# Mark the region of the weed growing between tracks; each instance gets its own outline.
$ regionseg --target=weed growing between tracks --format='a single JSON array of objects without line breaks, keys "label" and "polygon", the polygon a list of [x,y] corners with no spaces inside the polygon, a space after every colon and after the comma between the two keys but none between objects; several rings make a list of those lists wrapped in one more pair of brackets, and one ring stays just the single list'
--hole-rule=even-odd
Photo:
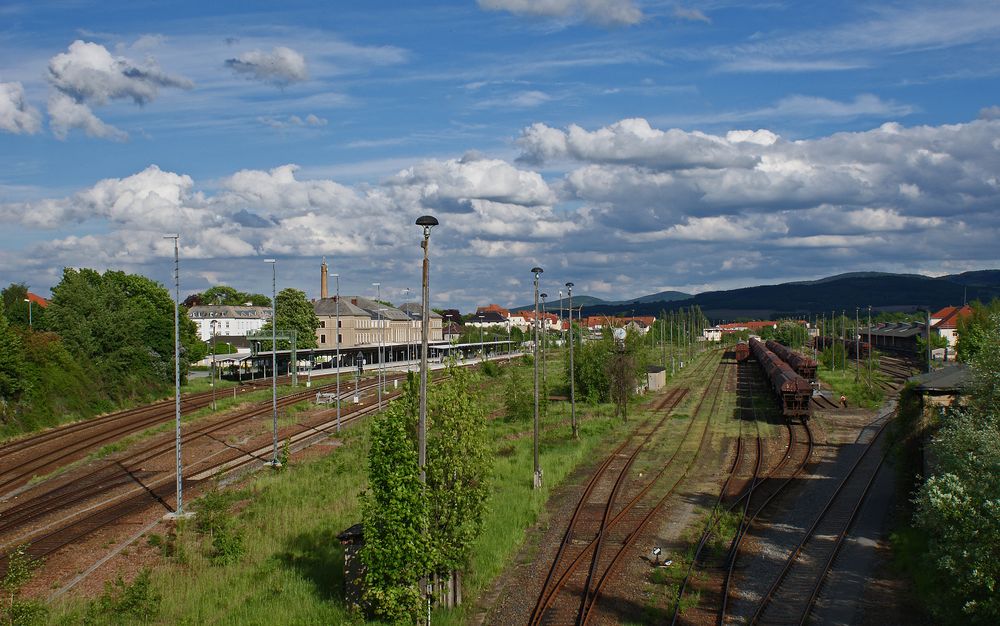
[{"label": "weed growing between tracks", "polygon": [[[841,394],[846,395],[849,407],[861,407],[871,409],[877,409],[884,401],[885,393],[883,389],[873,381],[872,386],[868,385],[866,372],[862,371],[859,376],[853,367],[846,370],[839,368],[833,372],[821,365],[817,372],[817,376],[822,382],[824,389],[831,390],[837,402]],[[875,372],[873,376],[875,380],[886,381],[887,379],[880,372]]]}]

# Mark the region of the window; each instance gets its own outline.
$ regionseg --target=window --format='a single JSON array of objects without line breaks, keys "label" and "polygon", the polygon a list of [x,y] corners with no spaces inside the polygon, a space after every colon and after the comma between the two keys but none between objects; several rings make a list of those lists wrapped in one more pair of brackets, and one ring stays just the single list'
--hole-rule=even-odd
[{"label": "window", "polygon": [[321,334],[320,337],[320,342],[321,344],[325,344],[326,342],[326,336],[325,334]]},{"label": "window", "polygon": [[320,328],[326,328],[326,324],[325,320],[321,320],[320,323]]}]

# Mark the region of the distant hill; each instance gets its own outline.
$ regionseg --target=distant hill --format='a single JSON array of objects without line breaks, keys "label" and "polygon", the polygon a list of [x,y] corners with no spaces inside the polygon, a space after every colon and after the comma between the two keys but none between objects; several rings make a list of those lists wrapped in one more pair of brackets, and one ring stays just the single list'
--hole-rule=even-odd
[{"label": "distant hill", "polygon": [[688,299],[693,296],[687,293],[676,291],[665,291],[644,296],[631,300],[618,301],[613,303],[622,305],[634,303],[657,302],[668,302]]},{"label": "distant hill", "polygon": [[[750,318],[808,317],[833,311],[853,313],[856,307],[865,312],[870,304],[876,311],[912,311],[919,307],[939,308],[975,300],[987,301],[1000,297],[1000,270],[982,270],[934,278],[916,274],[896,274],[876,272],[847,273],[811,281],[801,281],[703,293],[681,299],[652,299],[660,294],[619,302],[596,301],[591,304],[583,303],[585,315],[612,315],[621,314],[652,315],[697,305],[714,321]],[[581,298],[574,297],[574,307],[581,303]],[[554,310],[551,302],[547,310]]]}]

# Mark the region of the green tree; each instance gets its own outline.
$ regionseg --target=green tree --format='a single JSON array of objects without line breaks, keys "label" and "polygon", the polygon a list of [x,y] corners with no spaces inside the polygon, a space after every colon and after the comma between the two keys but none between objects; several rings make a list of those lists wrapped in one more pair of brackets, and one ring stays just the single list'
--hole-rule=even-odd
[{"label": "green tree", "polygon": [[[148,392],[150,384],[162,384],[172,380],[174,343],[174,304],[169,292],[162,286],[145,277],[110,270],[102,274],[90,269],[77,269],[66,268],[60,282],[53,290],[53,297],[46,315],[51,328],[58,333],[69,352],[93,364],[95,376],[106,381],[122,397]],[[204,356],[206,348],[196,335],[196,328],[182,309],[180,317],[183,350],[181,366],[185,373],[190,362]]]},{"label": "green tree", "polygon": [[361,551],[361,559],[365,566],[363,598],[372,612],[380,618],[393,622],[405,620],[414,621],[421,610],[421,591],[417,583],[431,570],[432,558],[427,532],[429,520],[427,507],[419,477],[418,457],[412,434],[416,399],[413,381],[412,376],[402,398],[391,403],[386,410],[372,422],[368,467],[369,487],[361,496],[361,503],[365,542]]},{"label": "green tree", "polygon": [[771,339],[788,347],[793,349],[803,346],[808,340],[808,331],[803,325],[790,321],[781,321],[776,328],[765,328],[761,333],[762,338],[766,340]]},{"label": "green tree", "polygon": [[481,532],[486,501],[489,494],[488,476],[492,465],[486,433],[486,409],[475,386],[476,377],[466,370],[452,367],[447,380],[436,386],[428,399],[428,414],[432,423],[428,431],[427,454],[427,486],[431,541],[435,573],[447,577],[451,571],[460,571],[468,565],[472,544]]},{"label": "green tree", "polygon": [[[308,301],[304,292],[293,288],[285,288],[277,294],[275,312],[278,330],[295,330],[297,334],[297,349],[317,347],[316,331],[319,326],[319,321],[314,311],[312,304]],[[270,332],[272,327],[270,320],[262,327],[260,332],[265,333]],[[263,349],[270,350],[270,342],[262,342]],[[287,342],[279,342],[279,350],[283,344],[287,347]]]},{"label": "green tree", "polygon": [[524,368],[513,362],[506,370],[506,374],[504,401],[506,416],[507,420],[526,421],[532,418],[534,413],[533,397],[533,382],[525,375]]},{"label": "green tree", "polygon": [[28,327],[30,322],[33,328],[42,327],[43,323],[42,317],[45,310],[36,305],[31,305],[31,310],[29,316],[29,303],[25,302],[29,290],[25,283],[12,283],[0,292],[7,320],[12,324],[23,327]]},{"label": "green tree", "polygon": [[254,306],[271,306],[271,299],[261,294],[252,294],[239,291],[232,287],[225,285],[218,285],[210,288],[203,292],[200,296],[201,303],[205,305],[225,305],[236,306],[245,305],[249,303]]},{"label": "green tree", "polygon": [[25,368],[22,345],[19,337],[9,325],[4,309],[4,303],[0,300],[0,417],[4,417],[8,411],[8,405],[16,399],[24,388]]},{"label": "green tree", "polygon": [[990,320],[992,316],[1000,312],[1000,299],[995,299],[987,305],[977,301],[971,304],[972,314],[967,317],[960,318],[958,322],[958,338],[957,349],[958,359],[964,362],[970,362],[985,349],[989,342]]}]

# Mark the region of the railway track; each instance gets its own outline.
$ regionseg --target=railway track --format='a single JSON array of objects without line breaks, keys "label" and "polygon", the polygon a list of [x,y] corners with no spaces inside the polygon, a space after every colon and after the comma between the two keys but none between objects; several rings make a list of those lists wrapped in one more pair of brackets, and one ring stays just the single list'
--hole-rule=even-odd
[{"label": "railway track", "polygon": [[[742,505],[744,518],[754,489],[764,477],[764,465],[763,442],[760,432],[757,410],[754,401],[753,388],[749,370],[745,362],[737,365],[738,370],[737,381],[738,389],[746,392],[741,396],[747,404],[740,407],[739,422],[739,429],[733,461],[698,542],[684,578],[678,587],[671,624],[677,624],[680,618],[681,601],[691,584],[695,569],[705,567],[705,550],[711,539],[718,531],[718,526],[724,514],[731,512]],[[726,495],[731,493],[742,468],[750,474],[747,482],[738,492],[738,497],[727,506],[723,505]],[[753,423],[753,442],[750,442],[750,435],[744,436],[744,423]]]},{"label": "railway track", "polygon": [[[116,412],[50,429],[0,446],[0,491],[3,500],[15,494],[35,476],[46,474],[68,463],[83,458],[97,447],[175,419],[175,402],[172,398],[143,406]],[[181,403],[182,415],[210,406],[212,402],[212,391],[182,396]],[[247,393],[272,386],[269,378],[232,389],[239,389],[239,393]],[[289,377],[279,377],[279,384],[285,379]]]},{"label": "railway track", "polygon": [[[625,557],[642,535],[648,525],[662,510],[679,485],[683,482],[699,457],[705,445],[713,418],[717,412],[718,402],[722,395],[726,377],[734,372],[734,366],[725,362],[720,362],[713,379],[717,384],[710,384],[705,393],[699,401],[695,414],[701,413],[704,402],[711,396],[711,404],[704,422],[704,427],[695,449],[690,451],[689,460],[673,483],[659,499],[649,507],[644,514],[641,508],[633,507],[628,510],[629,519],[618,528],[609,529],[612,546],[619,546],[609,557],[603,558],[599,568],[603,573],[594,585],[587,589],[578,624],[585,625],[598,614],[598,604],[602,594],[607,595],[612,589],[612,578]],[[688,441],[684,440],[679,449]]]},{"label": "railway track", "polygon": [[[140,511],[153,504],[161,506],[168,512],[174,510],[169,501],[174,494],[176,472],[147,471],[142,466],[158,457],[174,454],[174,442],[162,439],[147,444],[123,457],[52,487],[8,508],[0,518],[0,537],[8,536],[3,549],[7,551],[15,545],[30,542],[29,553],[36,557],[45,556],[127,515]],[[185,464],[185,486],[193,487],[204,478],[214,475],[220,467],[230,471],[241,465],[257,461],[266,461],[271,448],[270,443],[255,450],[226,444],[218,453]],[[191,442],[202,437],[207,437],[245,421],[271,412],[270,403],[262,403],[185,433],[185,442]],[[310,434],[326,434],[337,425],[333,422],[319,428],[314,425],[295,424],[284,428],[281,437],[290,440]],[[350,405],[342,406],[342,424],[347,424],[374,410],[378,405]],[[334,388],[331,385],[282,397],[278,407],[286,407],[310,398],[318,391]],[[359,390],[364,391],[375,390],[377,382],[373,380]],[[15,536],[17,529],[35,524],[33,530]],[[0,572],[6,567],[6,557],[0,557]],[[124,490],[108,498],[99,499],[114,490]],[[351,390],[340,395],[342,400],[354,394]],[[382,399],[386,400],[397,394],[391,393]]]},{"label": "railway track", "polygon": [[815,520],[786,560],[778,576],[760,600],[750,620],[750,624],[804,624],[807,620],[828,572],[870,489],[887,453],[879,448],[879,443],[894,412],[882,417],[876,431]]},{"label": "railway track", "polygon": [[[529,620],[529,625],[576,622],[583,613],[583,602],[586,598],[585,588],[592,584],[597,570],[598,557],[605,540],[604,535],[616,527],[665,472],[682,448],[679,446],[657,475],[647,481],[637,494],[612,517],[611,513],[629,468],[645,444],[689,393],[689,388],[683,387],[671,391],[656,408],[664,415],[640,440],[637,431],[611,453],[589,480],[569,522]],[[686,440],[695,422],[695,411],[681,439]],[[703,371],[712,362],[707,360],[696,368],[695,373]]]}]

